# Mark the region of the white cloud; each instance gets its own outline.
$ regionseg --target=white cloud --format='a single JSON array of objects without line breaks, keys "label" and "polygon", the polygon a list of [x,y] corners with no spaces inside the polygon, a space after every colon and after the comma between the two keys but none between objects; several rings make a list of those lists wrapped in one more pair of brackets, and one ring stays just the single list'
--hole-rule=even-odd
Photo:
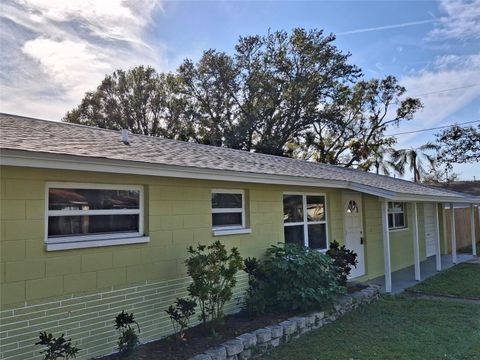
[{"label": "white cloud", "polygon": [[[402,132],[406,132],[433,127],[454,121],[459,123],[459,119],[450,119],[452,115],[477,99],[480,99],[480,86],[471,86],[480,84],[480,54],[462,57],[451,55],[437,58],[433,66],[429,68],[407,76],[401,79],[401,84],[407,88],[409,95],[414,96],[418,95],[425,106],[422,111],[418,113],[414,120],[402,126]],[[413,138],[417,138],[418,134],[411,134],[399,137],[399,146],[410,146]]]},{"label": "white cloud", "polygon": [[85,92],[92,90],[98,85],[105,75],[119,68],[127,68],[141,64],[153,65],[160,69],[163,65],[160,46],[151,46],[144,40],[146,31],[151,23],[151,14],[157,9],[161,9],[159,0],[122,1],[118,0],[68,0],[18,0],[9,2],[3,5],[1,23],[0,39],[3,49],[8,49],[9,56],[1,56],[0,72],[1,111],[59,120],[65,113],[80,102]]},{"label": "white cloud", "polygon": [[[96,52],[95,48],[86,42],[76,42],[69,40],[63,40],[59,41],[41,37],[26,42],[22,47],[22,51],[33,59],[37,60],[40,65],[45,72],[50,75],[51,80],[59,86],[70,89],[82,88],[86,83],[90,83],[88,74],[98,75],[104,73],[109,70],[110,66],[109,59]],[[84,77],[87,73],[87,78]]]},{"label": "white cloud", "polygon": [[480,39],[480,0],[442,0],[440,4],[440,9],[446,14],[439,19],[438,26],[429,34],[433,38],[466,39]]},{"label": "white cloud", "polygon": [[[480,103],[480,51],[479,41],[480,37],[480,1],[444,0],[440,2],[440,10],[445,14],[435,23],[435,27],[424,41],[447,44],[461,40],[466,45],[461,53],[444,54],[436,57],[431,64],[420,70],[411,71],[399,80],[407,88],[410,96],[419,96],[424,104],[424,108],[413,121],[402,126],[402,132],[410,131],[443,125],[461,121],[462,119],[453,118],[454,114],[468,105],[476,102]],[[411,146],[414,139],[418,142],[414,146],[429,138],[433,140],[432,133],[421,133],[421,135],[415,134],[404,135],[399,138],[399,146]],[[473,120],[469,118],[464,121]]]}]

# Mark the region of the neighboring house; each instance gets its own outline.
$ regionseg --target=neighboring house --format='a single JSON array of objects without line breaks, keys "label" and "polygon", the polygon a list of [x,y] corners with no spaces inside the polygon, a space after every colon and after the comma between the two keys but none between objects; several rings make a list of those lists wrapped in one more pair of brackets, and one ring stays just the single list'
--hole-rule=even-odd
[{"label": "neighboring house", "polygon": [[[480,199],[384,176],[324,164],[137,135],[122,140],[121,132],[2,114],[0,118],[1,144],[1,290],[2,321],[0,358],[5,359],[21,359],[33,357],[39,351],[33,345],[39,332],[44,330],[58,334],[64,333],[81,347],[83,359],[111,352],[115,349],[116,334],[113,328],[113,317],[123,309],[134,313],[140,324],[142,341],[155,340],[172,332],[164,311],[178,296],[185,296],[188,279],[184,264],[187,246],[220,240],[229,247],[237,246],[243,257],[260,257],[269,246],[283,241],[303,244],[323,252],[334,239],[357,252],[359,264],[352,275],[358,280],[366,280],[386,274],[387,292],[391,287],[391,272],[415,264],[419,272],[419,262],[429,256],[446,252],[447,245],[445,241],[443,203],[480,203]],[[244,273],[239,278],[235,299],[239,298],[248,284]],[[234,311],[241,305],[233,300],[228,306],[228,311]]]},{"label": "neighboring house", "polygon": [[480,196],[480,182],[478,179],[473,181],[455,181],[447,183],[433,183],[432,186],[440,187],[449,190],[457,192],[463,193],[474,196]]}]

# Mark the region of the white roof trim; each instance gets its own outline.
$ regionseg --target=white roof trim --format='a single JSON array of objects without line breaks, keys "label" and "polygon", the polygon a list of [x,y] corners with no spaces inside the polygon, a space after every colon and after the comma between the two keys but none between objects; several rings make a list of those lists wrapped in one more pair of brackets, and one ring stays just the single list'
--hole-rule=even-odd
[{"label": "white roof trim", "polygon": [[396,201],[417,201],[440,202],[473,203],[479,203],[480,199],[470,198],[461,198],[454,196],[422,196],[424,195],[398,193],[370,186],[344,181],[311,178],[235,171],[160,164],[111,159],[48,153],[42,152],[33,152],[21,150],[1,149],[0,165],[69,170],[100,172],[181,178],[237,182],[318,187],[348,189]]}]

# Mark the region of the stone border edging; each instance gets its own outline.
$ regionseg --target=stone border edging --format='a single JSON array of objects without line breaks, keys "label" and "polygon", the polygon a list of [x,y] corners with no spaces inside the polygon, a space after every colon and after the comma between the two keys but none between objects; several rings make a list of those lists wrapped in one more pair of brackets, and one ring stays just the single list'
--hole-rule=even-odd
[{"label": "stone border edging", "polygon": [[208,349],[203,353],[190,358],[190,360],[245,360],[257,358],[282,344],[287,343],[302,336],[306,333],[319,328],[326,324],[330,323],[361,305],[366,304],[378,299],[380,294],[380,286],[372,284],[366,288],[354,293],[345,295],[338,300],[331,311],[318,311],[305,316],[295,316],[276,325],[269,326],[247,333],[241,335],[234,339],[225,342],[217,347]]}]

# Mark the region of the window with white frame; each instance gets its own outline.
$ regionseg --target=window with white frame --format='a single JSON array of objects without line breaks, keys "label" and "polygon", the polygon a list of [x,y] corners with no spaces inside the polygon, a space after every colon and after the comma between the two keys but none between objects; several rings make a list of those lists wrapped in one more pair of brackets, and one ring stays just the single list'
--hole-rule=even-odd
[{"label": "window with white frame", "polygon": [[214,230],[232,230],[245,228],[245,207],[244,190],[221,190],[217,189],[212,191],[211,201],[212,209],[212,225]]},{"label": "window with white frame", "polygon": [[325,195],[317,194],[294,194],[286,193],[283,197],[284,219],[284,234],[286,243],[295,243],[301,245],[307,246],[313,249],[326,250],[328,242],[327,237],[326,199]]},{"label": "window with white frame", "polygon": [[[119,185],[55,183],[48,183],[46,190],[47,201],[46,206],[46,241],[48,250],[48,244],[71,243],[97,241],[96,246],[102,246],[97,242],[112,239],[125,239],[122,243],[129,243],[128,239],[143,236],[143,186]],[[108,242],[102,244],[108,245]]]},{"label": "window with white frame", "polygon": [[407,228],[406,215],[406,204],[402,202],[388,202],[388,225],[390,230],[402,229]]}]

